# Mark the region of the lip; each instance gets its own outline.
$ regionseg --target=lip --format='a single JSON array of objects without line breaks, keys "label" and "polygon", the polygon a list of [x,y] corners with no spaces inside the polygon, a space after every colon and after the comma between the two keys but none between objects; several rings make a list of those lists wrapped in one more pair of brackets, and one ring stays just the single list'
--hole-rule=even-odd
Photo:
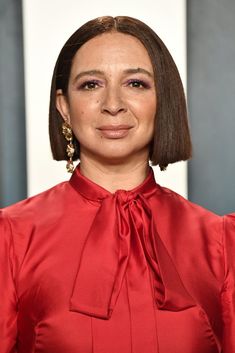
[{"label": "lip", "polygon": [[132,126],[123,124],[119,125],[103,125],[98,128],[100,130],[121,130],[128,129],[132,128]]},{"label": "lip", "polygon": [[113,139],[117,139],[122,138],[128,135],[129,131],[129,130],[133,128],[133,126],[123,124],[121,125],[103,125],[98,128],[98,129],[101,133],[102,136],[108,138]]}]

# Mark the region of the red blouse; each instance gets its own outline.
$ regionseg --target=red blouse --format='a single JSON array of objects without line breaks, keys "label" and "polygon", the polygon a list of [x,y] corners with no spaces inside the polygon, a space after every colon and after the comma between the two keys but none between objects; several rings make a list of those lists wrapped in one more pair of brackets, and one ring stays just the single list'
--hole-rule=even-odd
[{"label": "red blouse", "polygon": [[0,353],[200,353],[235,353],[235,215],[220,217],[186,200],[177,194],[156,184],[152,171],[141,185],[130,191],[119,190],[112,194],[81,175],[78,167],[68,182],[64,182],[45,192],[2,210],[0,214]]}]

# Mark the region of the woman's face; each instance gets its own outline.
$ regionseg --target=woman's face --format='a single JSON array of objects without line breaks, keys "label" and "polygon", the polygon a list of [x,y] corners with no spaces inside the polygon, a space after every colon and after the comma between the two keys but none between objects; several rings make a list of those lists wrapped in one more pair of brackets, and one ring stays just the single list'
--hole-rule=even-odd
[{"label": "woman's face", "polygon": [[80,144],[80,156],[105,161],[103,162],[119,163],[130,158],[148,158],[149,145],[153,137],[154,123],[156,108],[156,96],[153,69],[148,53],[142,43],[136,37],[116,32],[101,34],[87,42],[77,51],[73,61],[69,80],[67,97],[63,96],[61,90],[57,90],[57,107],[64,119],[71,124],[73,132]]}]

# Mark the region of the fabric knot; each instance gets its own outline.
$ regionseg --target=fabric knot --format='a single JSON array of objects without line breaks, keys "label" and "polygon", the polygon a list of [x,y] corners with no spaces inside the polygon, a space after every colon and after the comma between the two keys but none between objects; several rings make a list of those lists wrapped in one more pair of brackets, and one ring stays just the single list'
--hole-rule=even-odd
[{"label": "fabric knot", "polygon": [[131,192],[129,191],[123,190],[119,190],[115,192],[115,194],[118,200],[120,205],[124,205],[137,198],[138,194],[136,193]]}]

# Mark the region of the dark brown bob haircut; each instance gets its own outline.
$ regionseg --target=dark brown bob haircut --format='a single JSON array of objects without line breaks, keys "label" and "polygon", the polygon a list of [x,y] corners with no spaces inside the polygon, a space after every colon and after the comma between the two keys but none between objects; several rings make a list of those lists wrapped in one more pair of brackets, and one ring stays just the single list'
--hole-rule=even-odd
[{"label": "dark brown bob haircut", "polygon": [[[170,53],[162,41],[153,30],[144,23],[139,20],[130,17],[124,16],[113,17],[109,16],[103,16],[92,20],[86,23],[77,30],[67,41],[61,51],[57,60],[52,78],[49,113],[49,130],[52,153],[55,160],[67,160],[66,147],[67,142],[62,134],[62,127],[63,119],[56,107],[56,90],[61,89],[64,95],[67,95],[68,84],[74,56],[79,48],[88,41],[93,38],[104,33],[114,31],[134,36],[143,44],[148,53],[152,63],[154,74],[157,98],[157,107],[155,119],[155,127],[153,140],[150,147],[150,153],[149,158],[153,165],[159,165],[162,171],[166,168],[168,164],[191,158],[192,148],[188,122],[186,102],[182,83],[178,70]],[[79,159],[79,143],[74,136],[75,153],[73,159],[75,160]]]}]

